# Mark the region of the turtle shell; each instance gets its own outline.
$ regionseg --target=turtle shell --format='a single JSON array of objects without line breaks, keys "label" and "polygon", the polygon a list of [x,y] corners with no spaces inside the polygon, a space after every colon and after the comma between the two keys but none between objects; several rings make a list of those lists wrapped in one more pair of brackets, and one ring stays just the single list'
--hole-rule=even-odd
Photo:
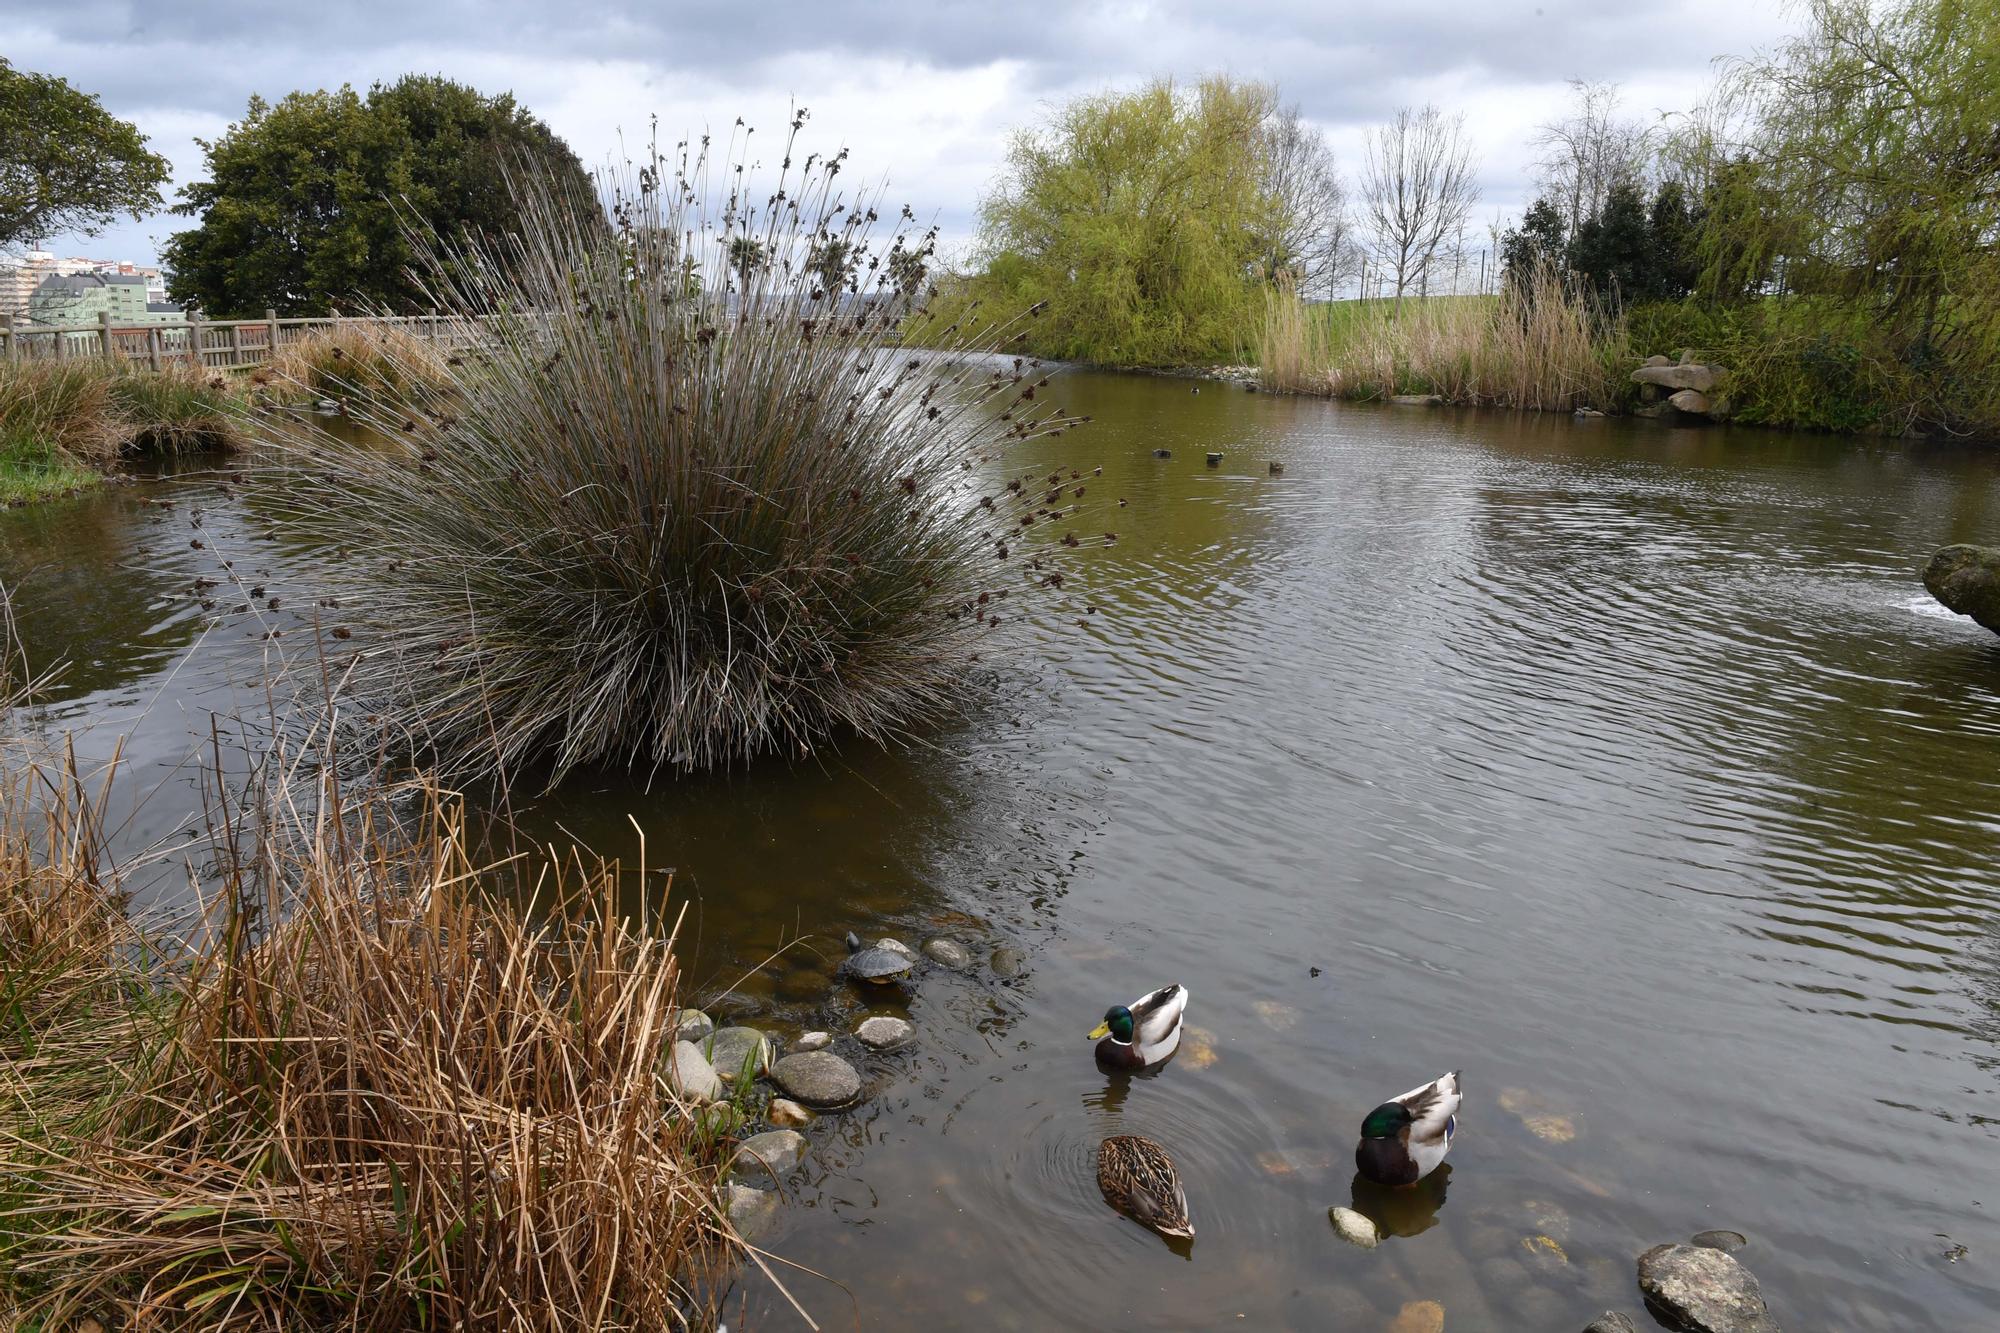
[{"label": "turtle shell", "polygon": [[859,980],[879,984],[894,981],[909,973],[912,965],[910,959],[893,950],[871,947],[855,952],[845,960],[845,969],[849,975]]}]

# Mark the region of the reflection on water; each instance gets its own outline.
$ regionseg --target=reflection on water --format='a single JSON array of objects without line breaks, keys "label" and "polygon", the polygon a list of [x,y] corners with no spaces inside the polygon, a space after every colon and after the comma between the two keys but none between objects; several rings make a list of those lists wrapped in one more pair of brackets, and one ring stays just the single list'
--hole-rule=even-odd
[{"label": "reflection on water", "polygon": [[[971,716],[894,754],[860,750],[791,768],[635,789],[618,777],[578,781],[526,813],[536,833],[628,855],[670,870],[705,994],[733,988],[775,1009],[781,1035],[892,1011],[914,1020],[914,1047],[864,1060],[870,1096],[812,1127],[813,1153],[769,1246],[845,1287],[793,1274],[788,1285],[824,1321],[870,1327],[1383,1327],[1408,1301],[1434,1300],[1452,1328],[1578,1328],[1607,1306],[1637,1314],[1632,1257],[1666,1239],[1729,1226],[1752,1237],[1745,1255],[1787,1327],[1901,1330],[1980,1325],[2000,1301],[1993,1265],[1947,1260],[2000,1251],[2000,638],[1930,610],[1915,579],[1941,543],[2000,538],[2000,469],[1989,459],[1735,430],[1369,408],[1218,391],[1194,395],[1172,380],[1068,375],[1064,403],[1097,423],[1032,448],[1090,476],[1103,527],[1119,535],[1080,559],[1072,604],[1047,611],[1042,653],[971,684]],[[255,709],[262,637],[310,627],[286,612],[204,610],[189,589],[225,559],[275,594],[306,596],[297,557],[273,546],[244,511],[240,488],[205,483],[125,488],[56,508],[0,516],[0,571],[33,648],[85,663],[55,708],[60,719],[136,731],[138,761],[157,779],[205,729],[211,709]],[[1385,1095],[1462,1064],[1467,1095],[1450,1166],[1411,1192],[1356,1183],[1352,1150],[1362,1116]],[[935,968],[902,1000],[829,983],[849,927],[1027,949],[1020,977]],[[1199,1236],[1184,1257],[1098,1197],[1098,1141],[1117,1132],[1156,1138],[1175,1156]],[[1178,1059],[1154,1077],[1105,1076],[1083,1036],[1109,1003],[1177,979],[1196,996]],[[1373,1217],[1388,1238],[1374,1251],[1345,1246],[1325,1221],[1333,1204]],[[785,1326],[788,1309],[759,1279],[745,1289],[759,1325]],[[633,904],[656,905],[664,873],[632,881]],[[143,812],[134,827],[173,827],[175,813]]]}]

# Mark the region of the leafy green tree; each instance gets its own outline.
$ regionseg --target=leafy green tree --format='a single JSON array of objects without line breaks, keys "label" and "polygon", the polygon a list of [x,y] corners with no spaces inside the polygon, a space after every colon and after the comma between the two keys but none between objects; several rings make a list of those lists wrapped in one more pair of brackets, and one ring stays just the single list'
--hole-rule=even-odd
[{"label": "leafy green tree", "polygon": [[731,237],[728,244],[728,267],[736,276],[739,290],[745,292],[751,291],[754,276],[767,266],[769,259],[765,246],[751,236],[738,234]]},{"label": "leafy green tree", "polygon": [[1501,238],[1500,251],[1504,274],[1510,283],[1524,288],[1543,267],[1560,270],[1566,262],[1568,239],[1566,235],[1561,205],[1549,196],[1543,195],[1535,200],[1526,211],[1519,226],[1507,230]]},{"label": "leafy green tree", "polygon": [[1660,182],[1650,206],[1648,218],[1652,252],[1646,289],[1640,295],[1649,299],[1679,300],[1693,293],[1699,277],[1700,264],[1698,248],[1701,220],[1699,212],[1691,203],[1684,184],[1670,177]]},{"label": "leafy green tree", "polygon": [[1654,284],[1654,248],[1646,198],[1637,182],[1627,177],[1610,185],[1598,214],[1583,221],[1571,239],[1567,256],[1569,269],[1583,276],[1600,296],[1628,300],[1652,295]]},{"label": "leafy green tree", "polygon": [[375,85],[365,99],[351,88],[293,93],[274,105],[252,96],[245,117],[214,142],[203,142],[208,177],[184,187],[176,212],[198,217],[199,224],[170,238],[163,250],[175,300],[197,303],[216,315],[253,316],[270,307],[289,315],[318,314],[333,308],[378,306],[406,312],[424,309],[429,300],[410,270],[409,228],[430,228],[448,240],[513,230],[517,216],[506,176],[513,171],[550,172],[565,189],[589,190],[588,179],[569,147],[507,95],[489,96],[442,78],[411,75],[392,85]]},{"label": "leafy green tree", "polygon": [[109,115],[96,97],[80,91],[61,78],[19,70],[0,57],[0,248],[27,245],[67,232],[94,234],[123,212],[138,217],[158,208],[170,168],[165,159],[146,149],[147,139],[131,124]]},{"label": "leafy green tree", "polygon": [[1130,364],[1189,362],[1234,354],[1256,293],[1260,240],[1281,230],[1265,180],[1264,127],[1277,104],[1270,88],[1214,76],[1188,88],[1161,79],[1133,92],[1084,97],[1061,108],[1043,126],[1015,134],[999,184],[982,206],[982,245],[987,293],[1012,306],[1047,303],[1032,328],[1032,350],[1045,355]]}]

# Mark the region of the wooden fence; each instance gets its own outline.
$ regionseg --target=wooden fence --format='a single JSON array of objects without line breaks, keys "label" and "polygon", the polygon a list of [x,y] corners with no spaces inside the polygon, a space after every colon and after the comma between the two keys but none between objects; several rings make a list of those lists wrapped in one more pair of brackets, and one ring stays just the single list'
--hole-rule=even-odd
[{"label": "wooden fence", "polygon": [[131,363],[157,370],[177,364],[213,369],[247,368],[269,361],[277,348],[317,333],[358,326],[398,329],[451,350],[463,350],[480,343],[483,332],[477,320],[437,314],[395,317],[278,318],[273,311],[260,320],[207,320],[193,314],[179,321],[140,325],[116,325],[107,311],[94,325],[50,326],[17,322],[12,315],[0,313],[0,361],[11,363],[72,357]]}]

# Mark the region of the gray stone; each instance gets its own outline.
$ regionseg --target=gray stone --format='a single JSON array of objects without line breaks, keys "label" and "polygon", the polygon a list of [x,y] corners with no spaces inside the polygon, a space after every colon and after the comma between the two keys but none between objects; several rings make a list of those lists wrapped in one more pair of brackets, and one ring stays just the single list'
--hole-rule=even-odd
[{"label": "gray stone", "polygon": [[917,956],[916,952],[903,942],[892,937],[883,937],[877,941],[875,947],[899,954],[905,958],[914,961]]},{"label": "gray stone", "polygon": [[963,969],[971,965],[972,959],[970,951],[961,942],[945,937],[938,937],[926,941],[922,947],[924,953],[937,962],[955,969]]},{"label": "gray stone", "polygon": [[1375,1223],[1364,1215],[1352,1209],[1340,1206],[1329,1208],[1329,1219],[1337,1234],[1345,1241],[1363,1249],[1374,1249],[1380,1242],[1380,1233]]},{"label": "gray stone", "polygon": [[775,1184],[804,1158],[808,1145],[806,1138],[791,1128],[779,1128],[755,1135],[740,1144],[732,1158],[732,1171],[755,1181],[768,1181]]},{"label": "gray stone", "polygon": [[1672,365],[1673,359],[1663,354],[1656,354],[1646,358],[1642,364],[1645,367],[1662,367]]},{"label": "gray stone", "polygon": [[1692,1236],[1689,1241],[1691,1245],[1719,1250],[1729,1254],[1745,1247],[1748,1243],[1747,1237],[1738,1232],[1727,1230],[1706,1230]]},{"label": "gray stone", "polygon": [[711,1017],[699,1009],[683,1009],[676,1012],[674,1020],[674,1034],[677,1040],[700,1042],[715,1030],[716,1025]]},{"label": "gray stone", "polygon": [[1705,394],[1716,387],[1719,377],[1714,368],[1698,364],[1661,365],[1644,365],[1632,372],[1631,379],[1633,383],[1657,385],[1670,390],[1693,390]]},{"label": "gray stone", "polygon": [[1584,1329],[1582,1333],[1638,1333],[1636,1326],[1628,1316],[1620,1312],[1607,1311],[1594,1320]]},{"label": "gray stone", "polygon": [[796,1102],[780,1097],[773,1097],[766,1108],[765,1117],[774,1127],[797,1128],[810,1124],[816,1117],[812,1111]]},{"label": "gray stone", "polygon": [[1692,415],[1711,415],[1713,408],[1710,398],[1703,392],[1692,389],[1682,389],[1671,394],[1668,399],[1669,404],[1677,410]]},{"label": "gray stone", "polygon": [[733,1082],[740,1076],[746,1064],[755,1058],[751,1073],[752,1078],[768,1070],[773,1054],[772,1044],[765,1034],[754,1028],[738,1026],[718,1029],[707,1042],[710,1061],[718,1075],[725,1081]]},{"label": "gray stone", "polygon": [[802,1035],[795,1044],[795,1050],[802,1052],[816,1051],[826,1048],[831,1042],[832,1038],[830,1033],[823,1031],[811,1031]]},{"label": "gray stone", "polygon": [[914,1036],[915,1030],[910,1023],[902,1019],[889,1016],[876,1016],[865,1019],[855,1028],[855,1035],[864,1045],[876,1050],[888,1050],[907,1044]]},{"label": "gray stone", "polygon": [[1395,405],[1416,406],[1432,406],[1441,405],[1443,400],[1439,395],[1431,394],[1398,394],[1390,396],[1389,401]]},{"label": "gray stone", "polygon": [[1003,978],[1012,978],[1018,976],[1023,970],[1026,963],[1026,954],[1021,950],[1007,945],[994,949],[990,959],[990,967],[995,974]]},{"label": "gray stone", "polygon": [[1996,634],[2000,634],[2000,547],[1957,544],[1943,547],[1935,552],[1923,572],[1923,584],[1935,599],[1954,612],[1967,616]]},{"label": "gray stone", "polygon": [[840,1107],[850,1104],[860,1096],[861,1076],[847,1061],[827,1050],[787,1054],[771,1068],[770,1077],[789,1096],[811,1107],[820,1108]]},{"label": "gray stone", "polygon": [[1580,407],[1574,410],[1573,416],[1579,419],[1590,419],[1601,418],[1607,415],[1602,411],[1594,408]]},{"label": "gray stone", "polygon": [[737,1232],[744,1240],[752,1240],[769,1230],[777,1217],[782,1203],[776,1191],[755,1189],[735,1182],[731,1182],[724,1187],[723,1202],[724,1211]]},{"label": "gray stone", "polygon": [[1671,1324],[1698,1333],[1777,1333],[1779,1325],[1770,1314],[1756,1278],[1733,1257],[1717,1249],[1688,1245],[1667,1244],[1654,1247],[1637,1258],[1637,1280],[1648,1305]]},{"label": "gray stone", "polygon": [[706,1008],[726,1018],[740,1018],[756,1013],[761,1007],[761,1002],[751,996],[733,990],[724,992],[710,1000]]},{"label": "gray stone", "polygon": [[723,1095],[722,1084],[711,1064],[698,1047],[688,1042],[675,1042],[672,1048],[668,1075],[670,1086],[686,1100],[701,1103],[713,1102]]}]

